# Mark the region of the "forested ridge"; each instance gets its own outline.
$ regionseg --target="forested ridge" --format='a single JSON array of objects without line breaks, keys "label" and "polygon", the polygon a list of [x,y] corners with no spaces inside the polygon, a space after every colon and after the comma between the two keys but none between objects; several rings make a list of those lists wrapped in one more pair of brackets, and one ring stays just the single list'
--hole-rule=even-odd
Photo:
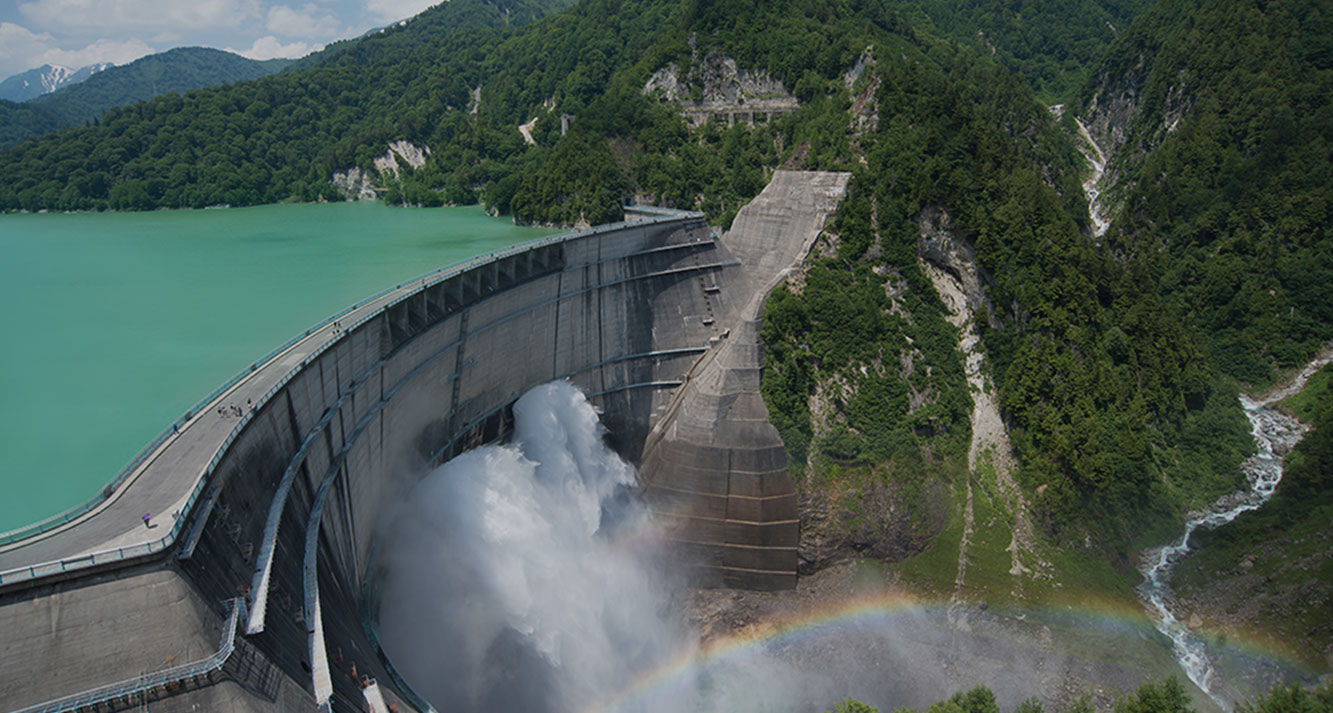
[{"label": "forested ridge", "polygon": [[0,147],[8,147],[23,141],[61,128],[56,118],[48,112],[27,102],[16,102],[0,99]]},{"label": "forested ridge", "polygon": [[[0,107],[0,148],[10,147],[22,140],[63,128],[94,121],[111,108],[128,105],[164,94],[254,79],[281,71],[293,62],[281,59],[262,61],[252,60],[233,53],[201,47],[178,48],[144,57],[123,66],[110,67],[81,82],[15,105],[7,102]],[[28,117],[41,116],[40,124]]]},{"label": "forested ridge", "polygon": [[[386,142],[402,138],[418,140],[448,106],[463,111],[467,103],[469,71],[481,72],[478,53],[499,47],[513,30],[545,13],[548,4],[519,0],[498,5],[474,0],[443,5],[405,27],[390,29],[333,51],[319,67],[232,85],[169,95],[106,113],[97,125],[78,127],[27,142],[0,154],[6,177],[0,188],[0,207],[7,209],[97,210],[201,207],[217,204],[244,205],[340,197],[328,182],[334,171],[357,165],[369,166],[373,156],[384,153]],[[487,134],[480,140],[500,153],[521,148],[521,138]],[[431,18],[442,14],[442,27],[433,27]]]},{"label": "forested ridge", "polygon": [[1308,0],[1243,4],[1213,0],[1193,0],[1157,4],[1103,60],[1097,72],[1108,79],[1089,85],[1083,96],[1136,93],[1139,107],[1111,169],[1125,174],[1122,212],[1107,237],[1109,244],[1145,281],[1160,284],[1163,298],[1196,327],[1213,362],[1224,372],[1247,383],[1267,383],[1276,369],[1289,369],[1302,364],[1319,344],[1333,336],[1333,307],[1328,288],[1333,278],[1333,53],[1333,18],[1326,3]]},{"label": "forested ridge", "polygon": [[[396,27],[332,47],[277,76],[153,99],[0,153],[0,210],[136,210],[342,199],[329,179],[352,166],[367,169],[398,139],[431,149],[425,166],[378,178],[390,204],[482,204],[523,222],[567,225],[615,220],[630,196],[702,211],[723,228],[779,167],[851,171],[848,195],[804,270],[769,299],[763,396],[806,488],[845,494],[829,508],[851,547],[890,559],[920,552],[945,525],[920,513],[944,509],[966,473],[972,402],[954,325],[922,265],[921,226],[932,221],[975,252],[988,306],[973,314],[1018,463],[1017,477],[1045,539],[1109,555],[1125,572],[1133,549],[1162,541],[1185,512],[1236,486],[1252,440],[1236,399],[1240,382],[1259,383],[1306,358],[1333,333],[1330,143],[1330,34],[1315,2],[1237,4],[1211,0],[1114,1],[1034,4],[783,0],[760,3],[648,0],[452,0]],[[800,106],[765,123],[689,125],[676,103],[643,88],[654,73],[671,66],[686,83],[726,64],[777,80]],[[1087,168],[1074,146],[1074,116],[1128,97],[1113,162],[1115,221],[1106,236],[1094,238],[1080,182]],[[882,502],[908,505],[907,546],[876,550],[893,507],[870,508]],[[1062,119],[1043,104],[1069,100]],[[529,145],[516,127],[535,119]]]},{"label": "forested ridge", "polygon": [[1039,0],[1020,3],[998,3],[936,2],[932,0],[909,1],[902,3],[913,23],[962,43],[966,43],[995,54],[1007,66],[1025,78],[1043,104],[1055,104],[1073,99],[1092,75],[1094,64],[1088,60],[1098,58],[1114,41],[1121,30],[1128,28],[1137,15],[1152,4],[1152,0],[1105,0],[1101,2],[1071,2],[1067,0]]}]

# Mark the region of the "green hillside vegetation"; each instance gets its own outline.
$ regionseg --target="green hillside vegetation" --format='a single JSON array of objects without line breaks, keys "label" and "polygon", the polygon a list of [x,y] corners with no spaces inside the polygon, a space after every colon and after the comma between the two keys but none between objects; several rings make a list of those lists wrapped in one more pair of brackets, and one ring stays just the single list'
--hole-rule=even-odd
[{"label": "green hillside vegetation", "polygon": [[[1248,427],[1236,404],[1234,389],[1215,379],[1198,340],[1151,287],[1085,238],[1086,210],[1077,181],[1081,161],[1026,84],[1003,67],[939,45],[930,61],[896,61],[890,52],[877,53],[879,128],[857,139],[868,165],[856,169],[853,194],[839,209],[839,254],[812,263],[801,294],[779,291],[770,302],[764,337],[770,348],[765,397],[796,463],[805,463],[810,449],[834,459],[892,462],[912,452],[947,458],[966,452],[969,403],[955,350],[956,333],[943,319],[938,296],[916,268],[918,220],[929,207],[947,210],[961,238],[975,246],[996,313],[979,316],[991,369],[1021,463],[1021,476],[1049,533],[1066,542],[1093,540],[1111,552],[1125,552],[1134,539],[1163,538],[1185,509],[1238,484],[1236,465],[1249,448]],[[819,381],[848,382],[858,397],[838,406],[838,426],[816,439],[807,405]],[[909,339],[931,365],[931,385],[900,377],[896,367]],[[883,284],[901,282],[906,319],[891,315]],[[935,393],[925,408],[907,413],[905,393]],[[862,365],[895,364],[866,377]]]},{"label": "green hillside vegetation", "polygon": [[994,53],[1005,65],[1025,78],[1030,84],[1039,100],[1046,104],[1064,103],[1073,99],[1088,79],[1095,64],[1121,31],[1127,29],[1135,17],[1152,4],[1151,0],[1039,0],[1020,3],[962,3],[945,0],[915,0],[903,4],[909,11],[913,24],[979,50]]},{"label": "green hillside vegetation", "polygon": [[1333,281],[1333,21],[1326,4],[1314,1],[1235,3],[1219,0],[1187,0],[1157,4],[1109,54],[1097,71],[1111,80],[1085,89],[1085,100],[1099,87],[1112,94],[1132,87],[1140,93],[1140,107],[1122,151],[1114,160],[1129,183],[1122,215],[1105,237],[1145,282],[1159,284],[1163,300],[1191,324],[1219,371],[1249,384],[1267,384],[1275,370],[1303,365],[1319,344],[1333,336],[1333,301],[1327,288]]},{"label": "green hillside vegetation", "polygon": [[11,146],[20,142],[59,129],[60,125],[54,117],[46,111],[27,102],[18,103],[0,99],[0,148]]}]

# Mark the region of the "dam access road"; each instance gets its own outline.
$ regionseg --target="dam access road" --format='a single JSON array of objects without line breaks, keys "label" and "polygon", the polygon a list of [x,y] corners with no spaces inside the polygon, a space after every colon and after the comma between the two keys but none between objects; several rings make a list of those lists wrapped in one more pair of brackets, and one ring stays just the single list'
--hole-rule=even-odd
[{"label": "dam access road", "polygon": [[[630,208],[627,221],[570,233],[492,253],[396,287],[357,305],[259,362],[177,425],[85,513],[0,549],[0,710],[124,710],[151,702],[155,710],[427,710],[385,658],[377,643],[377,529],[385,508],[430,468],[476,445],[505,438],[512,427],[512,403],[529,388],[554,379],[569,379],[601,408],[611,444],[632,463],[643,461],[650,431],[664,423],[652,443],[668,443],[689,462],[656,456],[648,493],[669,493],[674,516],[699,525],[690,541],[701,576],[739,586],[784,587],[794,584],[793,494],[758,392],[757,306],[784,270],[799,261],[846,189],[847,174],[781,171],[721,239],[697,213]],[[721,424],[716,405],[744,400],[737,423]],[[696,413],[692,371],[714,411]],[[724,437],[714,444],[705,437],[711,422]],[[242,417],[218,415],[231,404],[243,409]]]}]

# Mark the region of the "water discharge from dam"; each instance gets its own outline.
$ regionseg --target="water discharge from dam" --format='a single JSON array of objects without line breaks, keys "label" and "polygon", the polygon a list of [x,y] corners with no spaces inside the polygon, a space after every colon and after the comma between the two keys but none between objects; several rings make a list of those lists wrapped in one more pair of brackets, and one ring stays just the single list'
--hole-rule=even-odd
[{"label": "water discharge from dam", "polygon": [[[916,637],[939,638],[913,611],[892,611],[836,625],[798,643],[739,646],[724,658],[703,652],[687,622],[688,592],[666,553],[663,539],[635,494],[636,472],[602,443],[604,429],[582,393],[564,381],[535,387],[514,404],[515,428],[510,444],[473,449],[435,470],[413,488],[391,516],[378,625],[387,655],[410,684],[440,711],[510,710],[566,712],[597,710],[657,712],[673,711],[824,710],[852,692],[871,699],[892,700],[923,700],[948,691],[944,682],[930,675],[889,680],[857,659],[869,649],[901,662],[911,659],[891,642],[909,619],[924,627]],[[830,640],[846,652],[829,652]]]},{"label": "water discharge from dam", "polygon": [[725,605],[736,593],[693,591],[637,493],[636,472],[603,444],[604,429],[582,393],[563,381],[535,387],[516,402],[511,442],[466,452],[427,475],[388,514],[381,556],[386,571],[379,585],[379,631],[386,654],[410,685],[440,711],[518,710],[563,713],[610,711],[642,713],[783,711],[818,713],[851,696],[889,711],[905,705],[921,708],[980,683],[991,687],[1002,709],[1009,710],[1034,694],[1048,695],[1071,676],[1133,685],[1122,671],[1094,673],[1087,665],[1045,645],[1032,645],[1008,623],[974,610],[955,622],[944,608],[920,603],[884,588],[871,567],[815,592],[796,592],[795,606],[779,621],[752,620]]},{"label": "water discharge from dam", "polygon": [[602,443],[604,428],[580,391],[559,381],[532,389],[514,405],[515,431],[511,444],[471,450],[434,471],[415,487],[395,519],[380,621],[387,653],[416,689],[441,710],[581,711],[640,672],[658,667],[685,644],[684,632],[665,613],[677,588],[662,560],[662,548],[645,509],[631,493],[637,482],[634,470]]},{"label": "water discharge from dam", "polygon": [[1140,569],[1144,579],[1139,591],[1155,627],[1172,642],[1173,652],[1189,679],[1226,711],[1232,706],[1216,689],[1215,672],[1204,641],[1172,612],[1173,595],[1169,586],[1173,568],[1190,552],[1190,536],[1199,528],[1211,529],[1227,524],[1243,513],[1259,508],[1272,496],[1283,474],[1283,457],[1304,436],[1305,428],[1299,421],[1276,410],[1274,404],[1299,392],[1310,377],[1330,361],[1330,356],[1324,356],[1307,365],[1290,384],[1257,401],[1241,396],[1241,404],[1250,423],[1258,451],[1241,464],[1249,486],[1242,490],[1223,497],[1203,512],[1187,520],[1183,534],[1173,543],[1148,553]]}]

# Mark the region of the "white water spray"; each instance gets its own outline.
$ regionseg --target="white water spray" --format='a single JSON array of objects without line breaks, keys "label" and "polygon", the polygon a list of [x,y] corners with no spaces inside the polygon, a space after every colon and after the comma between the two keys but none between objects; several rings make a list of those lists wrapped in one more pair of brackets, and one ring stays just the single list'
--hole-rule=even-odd
[{"label": "white water spray", "polygon": [[[378,625],[388,657],[417,692],[442,711],[614,711],[618,713],[747,713],[765,711],[817,713],[850,696],[881,702],[889,709],[905,703],[924,707],[956,690],[940,671],[959,656],[959,632],[927,617],[904,611],[799,639],[746,647],[722,659],[702,652],[689,625],[684,595],[649,514],[633,495],[635,472],[602,444],[603,429],[581,392],[564,382],[535,387],[516,403],[513,442],[467,452],[428,475],[389,518],[394,522],[386,536]],[[1000,671],[968,671],[1006,696],[1009,686],[1030,696],[1031,680],[1013,676],[1014,656],[1005,656]]]},{"label": "white water spray", "polygon": [[1140,570],[1145,579],[1138,590],[1156,628],[1171,640],[1174,654],[1189,679],[1225,710],[1231,707],[1213,688],[1215,673],[1204,641],[1194,634],[1171,610],[1174,600],[1169,584],[1172,571],[1190,549],[1190,536],[1199,528],[1211,529],[1229,523],[1242,513],[1259,508],[1271,497],[1282,477],[1282,456],[1304,436],[1305,428],[1300,422],[1268,407],[1300,391],[1310,376],[1331,361],[1327,355],[1306,366],[1291,384],[1256,402],[1243,396],[1240,400],[1252,428],[1258,452],[1241,464],[1249,484],[1247,488],[1220,498],[1201,514],[1188,520],[1183,535],[1173,543],[1147,553]]},{"label": "white water spray", "polygon": [[631,496],[636,473],[602,442],[604,430],[582,393],[566,383],[552,383],[530,390],[514,406],[516,426],[513,444],[472,450],[437,469],[416,486],[395,519],[379,622],[387,654],[415,688],[440,710],[580,711],[680,649],[686,637],[666,612],[673,591],[643,507]]}]

